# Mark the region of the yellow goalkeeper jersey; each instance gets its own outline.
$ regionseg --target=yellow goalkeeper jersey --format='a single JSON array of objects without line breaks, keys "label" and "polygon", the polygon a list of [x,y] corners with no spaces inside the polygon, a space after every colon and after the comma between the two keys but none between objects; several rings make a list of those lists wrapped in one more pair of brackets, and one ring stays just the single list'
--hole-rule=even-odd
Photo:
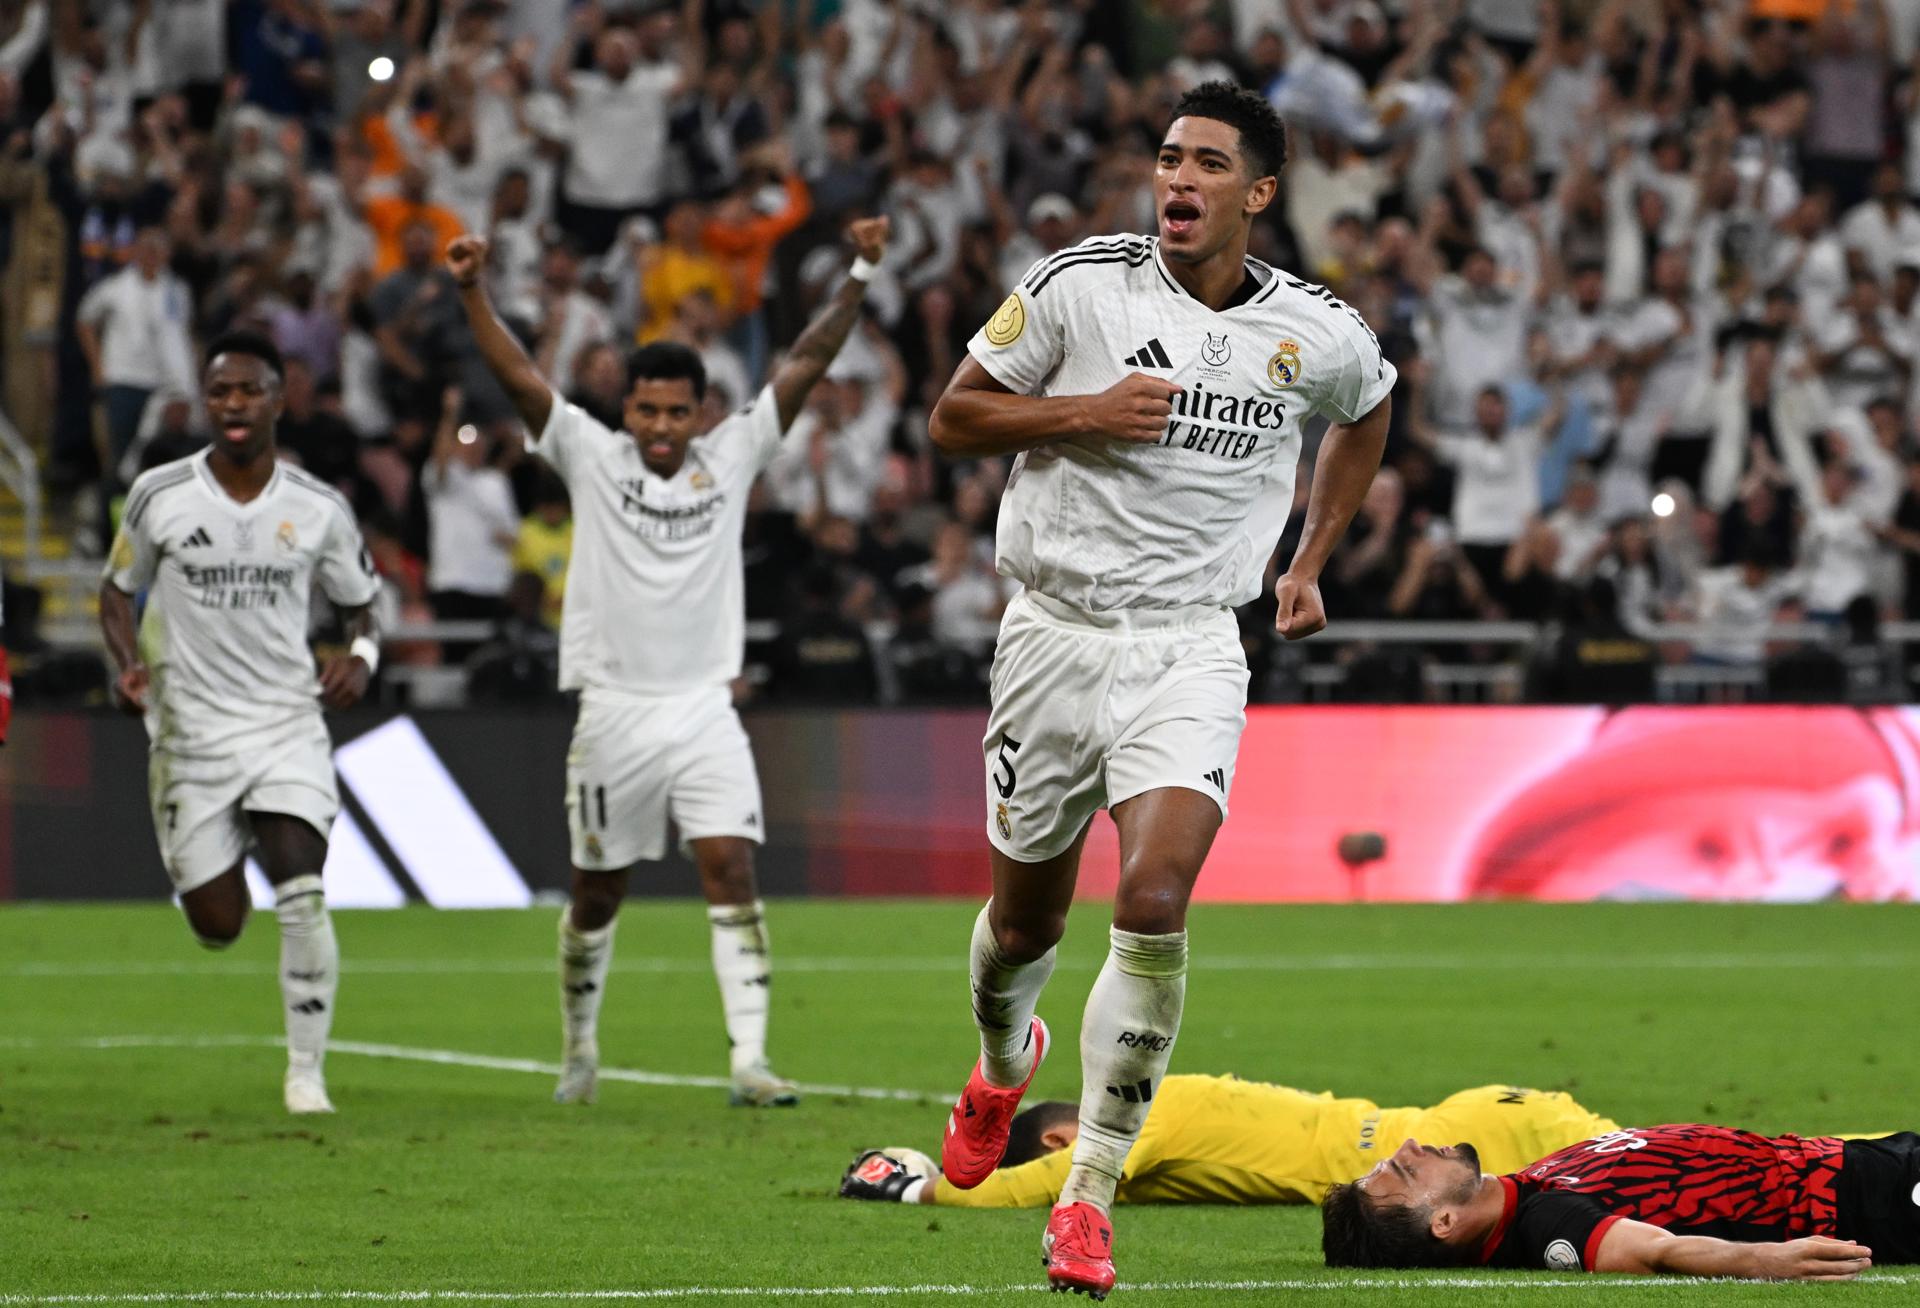
[{"label": "yellow goalkeeper jersey", "polygon": [[[1503,1175],[1560,1149],[1619,1128],[1615,1122],[1591,1113],[1565,1093],[1492,1086],[1461,1091],[1430,1108],[1381,1108],[1373,1102],[1218,1076],[1174,1075],[1164,1080],[1127,1162],[1117,1197],[1120,1203],[1199,1202],[1234,1204],[1320,1203],[1330,1185],[1357,1178],[1411,1137],[1430,1144],[1474,1143],[1486,1170]],[[934,1202],[943,1205],[986,1208],[1050,1206],[1058,1197],[1071,1165],[1071,1150],[1062,1150],[1022,1165],[996,1171],[977,1188],[965,1192],[937,1179]]]}]

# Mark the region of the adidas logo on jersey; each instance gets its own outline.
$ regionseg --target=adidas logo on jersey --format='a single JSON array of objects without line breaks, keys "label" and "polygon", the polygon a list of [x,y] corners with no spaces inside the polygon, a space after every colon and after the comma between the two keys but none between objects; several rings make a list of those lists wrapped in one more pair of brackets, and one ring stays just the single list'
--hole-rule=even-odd
[{"label": "adidas logo on jersey", "polygon": [[1142,367],[1173,368],[1171,360],[1157,338],[1153,338],[1149,342],[1123,361],[1127,366]]},{"label": "adidas logo on jersey", "polygon": [[180,549],[199,547],[211,547],[213,543],[211,536],[203,526],[197,528],[185,539],[181,542]]}]

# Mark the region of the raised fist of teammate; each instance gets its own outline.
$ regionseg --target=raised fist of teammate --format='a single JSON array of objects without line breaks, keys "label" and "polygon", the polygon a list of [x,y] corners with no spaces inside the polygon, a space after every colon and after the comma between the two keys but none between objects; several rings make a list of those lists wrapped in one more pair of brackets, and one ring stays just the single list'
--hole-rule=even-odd
[{"label": "raised fist of teammate", "polygon": [[848,224],[847,237],[854,247],[858,256],[873,264],[882,261],[890,234],[890,219],[883,216],[856,220]]},{"label": "raised fist of teammate", "polygon": [[470,289],[476,285],[486,266],[490,243],[485,237],[464,234],[450,242],[446,250],[445,263],[457,286],[463,290]]},{"label": "raised fist of teammate", "polygon": [[1086,397],[1083,402],[1090,426],[1095,433],[1125,442],[1145,444],[1158,443],[1165,435],[1173,410],[1172,398],[1183,390],[1167,380],[1136,372],[1128,375],[1103,392]]}]

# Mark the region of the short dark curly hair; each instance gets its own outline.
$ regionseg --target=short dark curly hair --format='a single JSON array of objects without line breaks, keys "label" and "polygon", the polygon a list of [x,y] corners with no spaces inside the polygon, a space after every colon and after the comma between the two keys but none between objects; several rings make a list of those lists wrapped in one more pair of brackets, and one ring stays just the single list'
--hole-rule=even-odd
[{"label": "short dark curly hair", "polygon": [[1287,161],[1287,138],[1285,124],[1269,102],[1251,90],[1223,80],[1200,83],[1183,94],[1173,109],[1172,120],[1190,116],[1214,119],[1235,128],[1239,136],[1243,153],[1255,177],[1278,176]]},{"label": "short dark curly hair", "polygon": [[1340,1268],[1433,1268],[1457,1265],[1462,1261],[1460,1253],[1433,1235],[1430,1226],[1432,1210],[1423,1206],[1375,1202],[1354,1184],[1332,1185],[1322,1203],[1323,1238],[1322,1249],[1326,1266]]}]

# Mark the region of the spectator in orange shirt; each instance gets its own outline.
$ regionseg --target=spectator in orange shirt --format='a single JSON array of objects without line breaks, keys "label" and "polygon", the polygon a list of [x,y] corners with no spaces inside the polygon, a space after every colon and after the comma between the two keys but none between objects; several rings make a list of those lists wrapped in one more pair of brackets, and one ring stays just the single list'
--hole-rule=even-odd
[{"label": "spectator in orange shirt", "polygon": [[458,216],[448,209],[431,203],[426,199],[427,175],[416,165],[410,163],[402,169],[398,194],[370,196],[363,202],[363,215],[375,241],[374,275],[378,280],[396,271],[404,264],[403,237],[408,229],[416,225],[424,226],[434,232],[433,249],[440,250],[466,230]]},{"label": "spectator in orange shirt", "polygon": [[705,217],[701,204],[688,200],[677,203],[667,212],[663,243],[636,247],[636,261],[643,318],[636,337],[642,345],[661,337],[672,326],[679,301],[697,292],[705,291],[730,322],[735,300],[735,279],[726,263],[709,253],[701,238]]},{"label": "spectator in orange shirt", "polygon": [[[771,257],[777,244],[807,220],[812,210],[810,190],[793,165],[789,148],[783,141],[768,141],[745,160],[742,184],[715,206],[703,229],[705,248],[726,262],[734,279],[736,321],[730,340],[745,360],[755,385],[765,373],[769,343],[762,307]],[[759,211],[754,202],[773,183],[785,189],[781,208],[770,214]]]}]

